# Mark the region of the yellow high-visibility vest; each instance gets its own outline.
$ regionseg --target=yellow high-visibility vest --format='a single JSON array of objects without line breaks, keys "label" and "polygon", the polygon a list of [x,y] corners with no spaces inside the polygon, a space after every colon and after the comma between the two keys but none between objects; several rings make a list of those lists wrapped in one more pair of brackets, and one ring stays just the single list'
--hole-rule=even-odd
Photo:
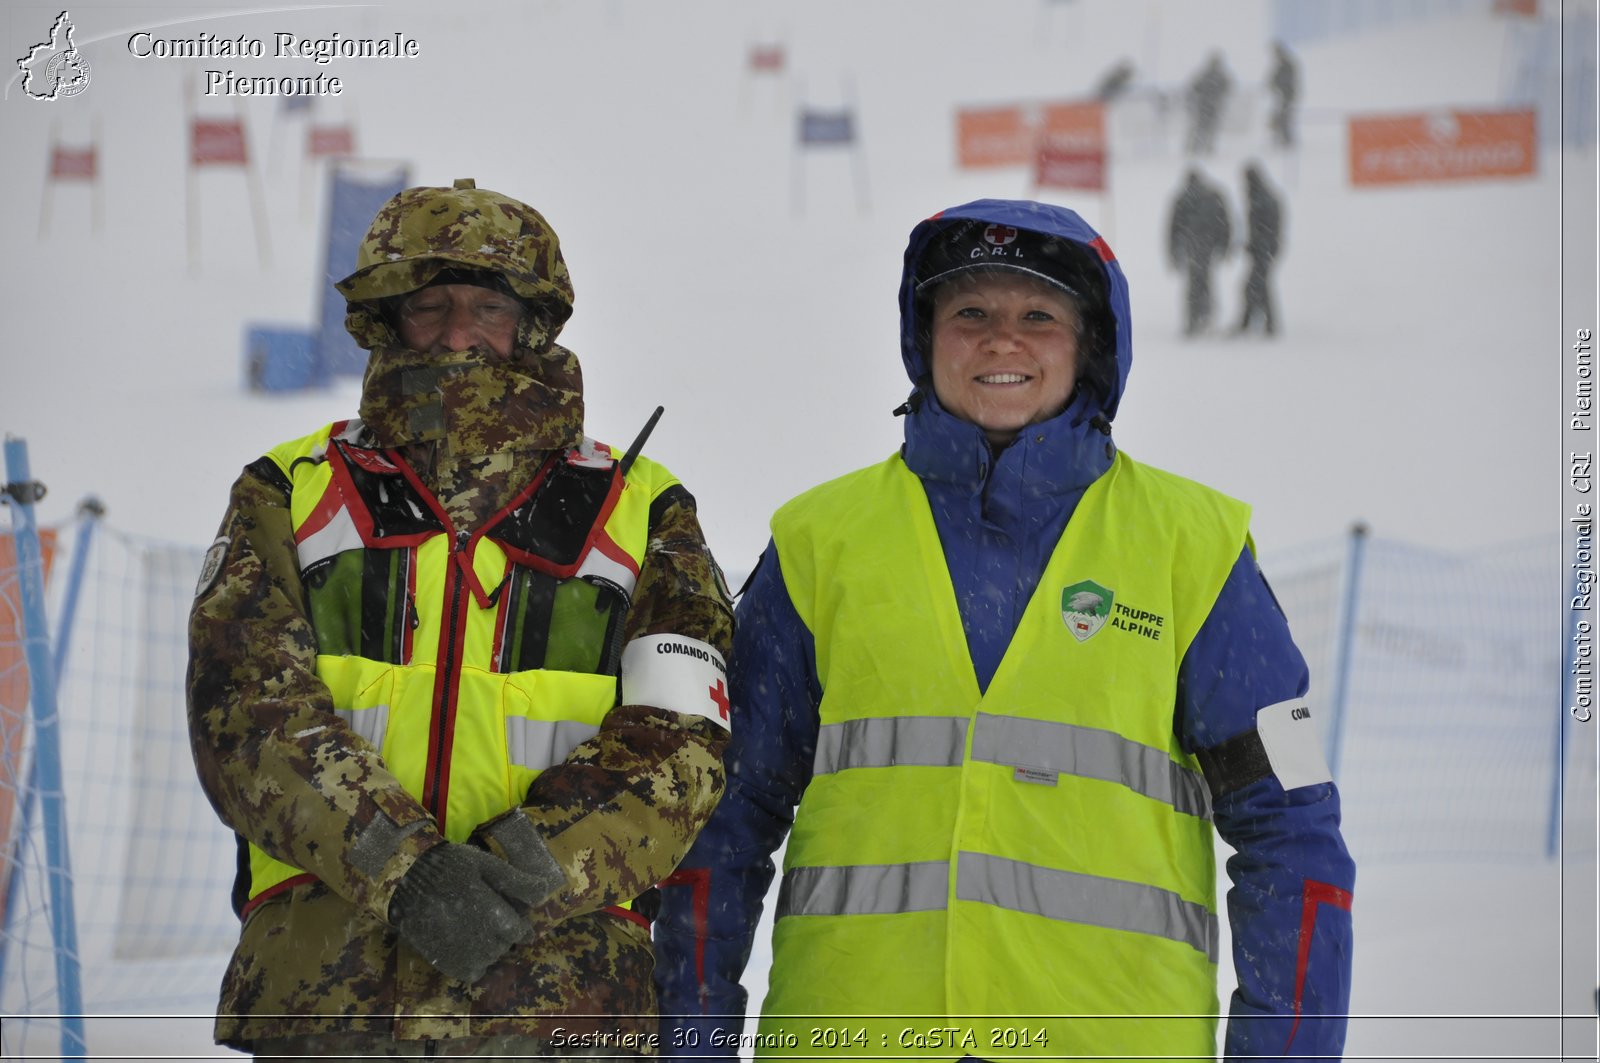
[{"label": "yellow high-visibility vest", "polygon": [[938,534],[923,487],[898,456],[800,495],[773,516],[773,538],[793,605],[813,636],[822,697],[815,766],[788,841],[757,1053],[773,1055],[901,1054],[929,1058],[1118,1054],[1211,1056],[1215,1049],[1217,922],[1209,794],[1197,761],[1180,748],[1173,725],[1179,667],[1247,539],[1248,507],[1217,492],[1118,455],[1110,470],[1086,490],[1050,559],[989,687],[980,694]]},{"label": "yellow high-visibility vest", "polygon": [[[464,842],[478,825],[520,804],[534,778],[598,731],[603,717],[617,703],[623,621],[646,552],[651,503],[678,481],[660,466],[640,456],[622,477],[609,449],[592,441],[551,459],[533,485],[474,535],[452,533],[448,517],[412,473],[388,452],[355,447],[355,422],[340,422],[269,452],[292,485],[290,507],[302,577],[318,642],[317,670],[340,717],[379,750],[389,770],[432,814],[447,840]],[[251,903],[310,875],[249,846]]]}]

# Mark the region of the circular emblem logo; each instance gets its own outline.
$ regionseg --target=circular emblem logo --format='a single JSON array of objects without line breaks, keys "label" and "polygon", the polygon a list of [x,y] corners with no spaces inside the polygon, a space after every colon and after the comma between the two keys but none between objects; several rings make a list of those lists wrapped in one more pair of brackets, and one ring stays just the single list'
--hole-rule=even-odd
[{"label": "circular emblem logo", "polygon": [[54,96],[58,98],[77,96],[89,87],[91,75],[90,65],[77,49],[57,53],[51,57],[46,67],[45,83],[54,86]]}]

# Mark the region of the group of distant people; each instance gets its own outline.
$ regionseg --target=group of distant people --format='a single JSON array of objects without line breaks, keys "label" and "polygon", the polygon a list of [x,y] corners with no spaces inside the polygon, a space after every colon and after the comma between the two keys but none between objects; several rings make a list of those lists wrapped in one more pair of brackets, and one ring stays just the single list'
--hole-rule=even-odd
[{"label": "group of distant people", "polygon": [[[1229,208],[1222,190],[1207,180],[1198,166],[1192,166],[1172,208],[1168,228],[1168,253],[1171,267],[1183,271],[1186,281],[1183,335],[1192,338],[1209,330],[1213,314],[1211,270],[1233,252],[1234,240]],[[1239,335],[1253,331],[1258,324],[1266,336],[1276,335],[1279,323],[1271,290],[1270,275],[1283,243],[1283,205],[1259,164],[1252,162],[1245,167],[1245,237],[1243,249],[1249,263],[1243,291],[1243,308],[1232,334]]]},{"label": "group of distant people", "polygon": [[[1183,334],[1190,338],[1208,331],[1213,315],[1211,270],[1234,251],[1233,228],[1224,192],[1206,179],[1199,166],[1191,166],[1173,205],[1168,228],[1168,254],[1172,268],[1183,271],[1186,281]],[[1249,263],[1243,290],[1242,309],[1231,334],[1244,335],[1259,326],[1266,336],[1276,335],[1279,324],[1271,289],[1270,272],[1283,246],[1283,204],[1259,163],[1253,161],[1244,168],[1245,254]],[[1211,155],[1233,83],[1221,54],[1214,52],[1188,84],[1184,98],[1189,120],[1186,149],[1193,156]],[[1294,109],[1299,91],[1299,66],[1285,44],[1274,42],[1274,62],[1266,82],[1273,101],[1268,123],[1274,145],[1285,150],[1294,146]]]},{"label": "group of distant people", "polygon": [[[1186,148],[1192,155],[1207,155],[1214,151],[1217,136],[1233,83],[1222,54],[1214,51],[1186,86],[1184,102],[1189,121]],[[1267,124],[1275,146],[1286,150],[1295,144],[1294,113],[1299,94],[1299,68],[1294,56],[1282,42],[1273,42],[1273,65],[1266,78],[1266,86],[1271,98],[1271,109]]]},{"label": "group of distant people", "polygon": [[[1234,251],[1234,228],[1224,192],[1208,180],[1198,165],[1191,165],[1173,204],[1168,229],[1169,261],[1186,279],[1183,335],[1193,338],[1210,330],[1213,315],[1212,270]],[[1261,163],[1251,162],[1244,170],[1244,218],[1246,234],[1243,249],[1249,261],[1239,318],[1231,332],[1236,336],[1259,329],[1267,336],[1276,335],[1280,324],[1271,289],[1271,270],[1283,247],[1284,213],[1281,195],[1273,188]],[[1188,121],[1184,147],[1190,157],[1212,156],[1234,83],[1221,52],[1212,52],[1185,87],[1182,98]],[[1273,146],[1286,151],[1295,145],[1295,109],[1299,94],[1300,73],[1297,60],[1283,42],[1273,42],[1273,63],[1265,81],[1272,103],[1267,123]],[[1097,99],[1108,103],[1126,95],[1133,86],[1136,72],[1131,62],[1123,59],[1107,70],[1093,90]]]}]

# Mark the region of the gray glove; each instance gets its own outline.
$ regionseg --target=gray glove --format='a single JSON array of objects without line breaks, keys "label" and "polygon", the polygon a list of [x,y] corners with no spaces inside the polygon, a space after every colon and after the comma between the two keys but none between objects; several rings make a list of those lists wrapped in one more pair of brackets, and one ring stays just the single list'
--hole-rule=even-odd
[{"label": "gray glove", "polygon": [[531,906],[543,901],[553,888],[549,883],[516,868],[489,853],[469,845],[444,843],[426,851],[405,875],[391,900],[388,918],[403,940],[446,976],[468,983],[475,982],[513,945],[530,937],[534,927],[518,905]]},{"label": "gray glove", "polygon": [[547,897],[566,885],[565,874],[531,821],[517,808],[480,826],[469,840],[473,844],[487,850],[513,867],[534,877],[546,886]]}]

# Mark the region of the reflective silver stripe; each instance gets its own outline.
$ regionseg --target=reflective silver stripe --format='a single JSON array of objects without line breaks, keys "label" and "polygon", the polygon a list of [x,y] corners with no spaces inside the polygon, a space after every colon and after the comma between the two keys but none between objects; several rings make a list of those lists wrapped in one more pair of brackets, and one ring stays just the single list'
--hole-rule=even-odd
[{"label": "reflective silver stripe", "polygon": [[945,909],[948,890],[948,864],[945,860],[902,864],[801,867],[785,873],[775,911],[775,918],[798,915],[865,915],[937,910]]},{"label": "reflective silver stripe", "polygon": [[360,736],[366,740],[375,748],[381,751],[386,732],[389,713],[389,706],[385,704],[363,709],[334,709],[335,713],[347,723]]},{"label": "reflective silver stripe", "polygon": [[977,902],[1054,919],[1153,935],[1187,944],[1217,963],[1219,929],[1216,915],[1203,906],[1160,887],[1041,867],[998,857],[962,851],[958,861],[956,895],[960,900]]},{"label": "reflective silver stripe", "polygon": [[1015,767],[1031,768],[1112,782],[1174,807],[1177,811],[1202,818],[1210,817],[1209,793],[1202,775],[1173,761],[1165,751],[1130,741],[1111,731],[1054,722],[980,713],[977,718],[973,738],[973,759]]},{"label": "reflective silver stripe", "polygon": [[543,770],[563,761],[577,745],[598,733],[599,728],[595,725],[572,721],[554,721],[538,720],[521,717],[507,717],[506,722],[506,733],[510,763],[532,770]]},{"label": "reflective silver stripe", "polygon": [[820,727],[814,761],[814,774],[821,775],[852,768],[883,767],[902,765],[931,766],[959,766],[963,761],[967,724],[963,717],[904,717],[857,719]]}]

